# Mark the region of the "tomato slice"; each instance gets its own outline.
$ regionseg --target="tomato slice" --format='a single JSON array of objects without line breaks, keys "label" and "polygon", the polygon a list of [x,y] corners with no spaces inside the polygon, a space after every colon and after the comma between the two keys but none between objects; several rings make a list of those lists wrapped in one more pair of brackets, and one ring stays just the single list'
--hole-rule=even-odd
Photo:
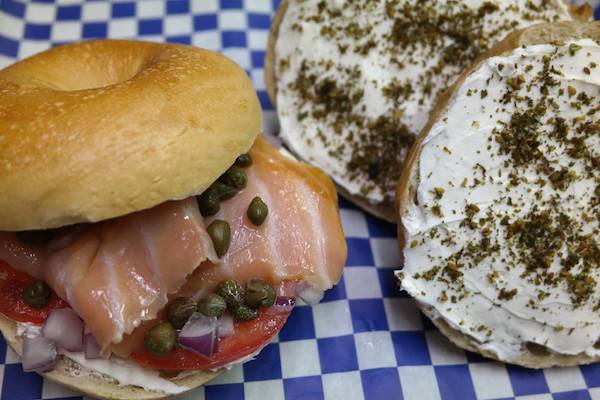
[{"label": "tomato slice", "polygon": [[259,350],[273,337],[279,332],[287,320],[289,313],[270,315],[263,311],[257,320],[235,323],[235,332],[233,336],[219,339],[219,350],[212,357],[206,357],[186,349],[178,347],[168,354],[160,357],[155,356],[150,353],[142,346],[131,354],[130,358],[142,365],[151,368],[166,370],[173,370],[208,369],[219,368],[252,354]]},{"label": "tomato slice", "polygon": [[15,270],[3,261],[0,261],[0,312],[9,318],[17,321],[38,324],[42,324],[47,318],[49,314],[53,309],[69,307],[68,303],[61,299],[54,293],[52,293],[50,300],[44,308],[38,310],[31,307],[25,303],[23,296],[23,290],[35,279],[25,273]]}]

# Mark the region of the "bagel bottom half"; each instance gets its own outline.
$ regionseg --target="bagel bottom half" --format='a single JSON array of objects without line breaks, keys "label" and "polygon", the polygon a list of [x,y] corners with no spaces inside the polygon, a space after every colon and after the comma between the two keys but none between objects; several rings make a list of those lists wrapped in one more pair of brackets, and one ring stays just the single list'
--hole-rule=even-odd
[{"label": "bagel bottom half", "polygon": [[[58,355],[55,370],[41,374],[44,378],[73,390],[95,398],[122,400],[153,400],[169,398],[170,396],[159,392],[149,391],[137,386],[129,385],[121,385],[113,378],[87,368],[65,356]],[[191,390],[204,384],[220,374],[223,370],[214,372],[206,371],[197,371],[172,378],[165,378],[178,385],[183,386]],[[16,322],[0,314],[0,329],[7,343],[17,354],[21,355],[22,338],[17,335],[17,326]]]},{"label": "bagel bottom half", "polygon": [[[430,130],[441,117],[453,98],[454,93],[462,86],[468,76],[479,68],[485,59],[510,52],[518,47],[552,43],[562,43],[572,40],[590,38],[600,42],[600,22],[583,23],[579,22],[559,22],[551,24],[539,24],[511,33],[488,52],[479,61],[463,72],[454,84],[438,98],[438,102],[433,110],[429,121],[418,137],[407,158],[406,162],[396,195],[396,208],[399,216],[398,235],[401,254],[407,245],[407,240],[401,218],[406,215],[411,199],[415,198],[419,178],[419,160],[424,143]],[[600,361],[600,357],[592,356],[582,353],[572,355],[556,353],[534,343],[526,342],[520,358],[509,362],[531,368],[547,368],[555,366],[565,367],[591,363]],[[455,329],[442,318],[438,314],[434,308],[417,300],[417,306],[451,342],[466,350],[479,353],[486,357],[506,362],[494,353],[483,348],[482,344],[473,338]]]}]

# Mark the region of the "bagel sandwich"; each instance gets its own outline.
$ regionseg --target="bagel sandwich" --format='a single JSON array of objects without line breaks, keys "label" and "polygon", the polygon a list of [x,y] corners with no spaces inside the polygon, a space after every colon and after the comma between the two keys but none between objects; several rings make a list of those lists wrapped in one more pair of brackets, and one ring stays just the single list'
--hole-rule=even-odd
[{"label": "bagel sandwich", "polygon": [[557,22],[536,25],[511,33],[491,50],[487,57],[470,67],[439,100],[429,121],[417,139],[407,159],[397,192],[398,232],[405,265],[397,274],[402,288],[415,298],[419,307],[450,340],[462,348],[502,361],[532,368],[579,365],[600,360],[600,321],[598,311],[600,300],[600,66],[600,22]]},{"label": "bagel sandwich", "polygon": [[278,151],[260,134],[261,109],[248,75],[232,61],[213,52],[189,46],[132,41],[99,40],[59,46],[16,63],[0,71],[0,317],[0,329],[9,345],[22,357],[23,368],[93,397],[116,399],[158,399],[181,393],[203,384],[231,366],[253,358],[281,330],[298,299],[314,304],[340,277],[347,251],[340,223],[335,188],[325,174]]},{"label": "bagel sandwich", "polygon": [[340,194],[376,216],[395,222],[394,195],[404,160],[417,135],[426,123],[437,96],[457,78],[461,72],[509,32],[536,23],[563,20],[589,20],[592,13],[590,5],[574,6],[563,0],[477,0],[473,1],[407,0],[356,2],[283,0],[278,9],[271,28],[265,64],[265,81],[271,101],[276,107],[280,123],[280,135],[285,145],[298,157],[321,168],[333,178]]}]

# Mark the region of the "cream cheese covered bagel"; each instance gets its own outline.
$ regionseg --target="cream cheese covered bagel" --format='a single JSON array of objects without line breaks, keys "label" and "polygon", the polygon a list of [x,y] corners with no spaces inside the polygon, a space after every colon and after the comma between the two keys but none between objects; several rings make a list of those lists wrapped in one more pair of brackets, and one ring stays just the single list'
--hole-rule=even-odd
[{"label": "cream cheese covered bagel", "polygon": [[405,157],[416,136],[428,119],[431,108],[439,93],[446,89],[466,67],[509,32],[539,22],[590,18],[590,6],[576,8],[561,0],[539,0],[524,2],[519,0],[415,1],[410,0],[355,2],[311,0],[307,1],[289,0],[282,3],[274,20],[266,61],[266,80],[270,96],[276,106],[281,126],[280,133],[285,144],[300,157],[324,169],[335,181],[340,192],[370,212],[389,220],[395,220],[393,197]]},{"label": "cream cheese covered bagel", "polygon": [[467,70],[437,105],[431,119],[417,140],[406,164],[397,195],[397,205],[400,218],[399,235],[404,257],[404,269],[398,273],[402,288],[414,297],[423,310],[451,340],[465,348],[499,360],[536,368],[558,365],[573,365],[600,360],[600,159],[600,23],[565,22],[533,26],[510,35],[490,52],[494,54]]},{"label": "cream cheese covered bagel", "polygon": [[109,40],[78,43],[55,48],[0,70],[0,330],[8,343],[20,356],[23,369],[94,397],[112,399],[160,399],[186,392],[209,381],[225,369],[252,359],[280,332],[299,298],[313,305],[340,279],[346,256],[346,245],[340,221],[335,185],[323,172],[281,153],[260,134],[261,111],[256,92],[244,70],[220,54],[190,46]]}]

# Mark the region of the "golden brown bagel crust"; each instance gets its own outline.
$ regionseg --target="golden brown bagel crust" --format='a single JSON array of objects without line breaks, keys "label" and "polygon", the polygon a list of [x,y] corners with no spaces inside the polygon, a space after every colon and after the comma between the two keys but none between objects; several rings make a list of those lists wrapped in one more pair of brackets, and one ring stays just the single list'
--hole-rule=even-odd
[{"label": "golden brown bagel crust", "polygon": [[[279,32],[279,29],[285,15],[286,10],[288,6],[288,0],[282,0],[273,18],[269,34],[265,59],[265,81],[267,92],[272,103],[276,108],[277,102],[277,83],[275,61],[276,60],[275,47]],[[342,196],[368,212],[378,217],[391,222],[397,222],[396,208],[392,202],[383,202],[375,204],[370,202],[362,196],[350,194],[346,189],[336,184],[337,190]],[[577,5],[569,4],[569,11],[573,19],[577,21],[588,21],[592,18],[593,11],[592,7],[587,4]],[[306,160],[306,158],[290,149],[298,158]],[[569,0],[562,0],[568,4]]]},{"label": "golden brown bagel crust", "polygon": [[[163,393],[147,391],[139,387],[130,385],[121,386],[113,379],[105,375],[87,369],[76,362],[63,356],[59,356],[54,370],[43,374],[44,378],[95,398],[122,400],[156,400],[170,398]],[[174,378],[168,379],[177,384],[185,386],[191,390],[202,385],[220,374],[223,370],[215,372],[201,371],[194,371],[190,374],[180,378]],[[0,314],[0,330],[9,345],[17,354],[21,354],[22,339],[16,336],[16,323]]]},{"label": "golden brown bagel crust", "polygon": [[[454,84],[439,97],[428,122],[417,138],[407,157],[396,194],[396,209],[398,213],[398,235],[401,254],[406,244],[405,230],[401,220],[406,212],[410,201],[415,197],[416,189],[419,179],[418,173],[419,159],[424,142],[431,128],[438,120],[446,109],[452,99],[454,94],[464,82],[468,75],[478,69],[484,60],[490,57],[509,53],[517,47],[551,43],[563,43],[569,40],[574,40],[590,38],[600,42],[600,22],[558,22],[550,24],[537,24],[518,31],[513,32],[487,52],[480,60],[463,72]],[[574,355],[568,355],[527,350],[516,363],[529,368],[546,368],[556,366],[571,366],[600,361],[600,357],[591,357],[584,354]],[[448,337],[452,342],[463,349],[479,353],[490,358],[499,359],[494,353],[482,349],[479,343],[470,337],[455,330],[441,318],[435,318],[434,311],[432,307],[416,302],[422,312],[429,317],[442,333]]]},{"label": "golden brown bagel crust", "polygon": [[57,47],[12,65],[0,72],[0,229],[10,231],[57,227],[80,222],[94,222],[149,208],[170,199],[182,199],[202,192],[228,168],[239,154],[248,151],[260,131],[261,123],[260,105],[250,80],[241,68],[225,57],[209,51],[188,46],[131,41],[102,40]]}]

